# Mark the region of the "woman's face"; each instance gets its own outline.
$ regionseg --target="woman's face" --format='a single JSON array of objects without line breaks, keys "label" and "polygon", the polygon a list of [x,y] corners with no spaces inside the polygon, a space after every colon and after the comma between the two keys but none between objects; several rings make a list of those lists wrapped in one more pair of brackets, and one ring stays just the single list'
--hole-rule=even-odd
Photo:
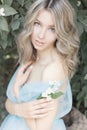
[{"label": "woman's face", "polygon": [[57,38],[55,30],[54,19],[51,13],[48,11],[44,9],[40,11],[34,22],[33,33],[32,31],[31,40],[34,47],[37,51],[41,50],[45,50],[49,48],[53,48],[54,46],[54,44]]}]

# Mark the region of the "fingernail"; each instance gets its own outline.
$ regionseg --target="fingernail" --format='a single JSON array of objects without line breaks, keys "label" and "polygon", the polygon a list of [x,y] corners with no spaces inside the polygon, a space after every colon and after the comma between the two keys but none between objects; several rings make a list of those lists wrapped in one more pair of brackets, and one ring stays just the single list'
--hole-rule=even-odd
[{"label": "fingernail", "polygon": [[33,65],[31,65],[30,68],[31,70],[33,67]]}]

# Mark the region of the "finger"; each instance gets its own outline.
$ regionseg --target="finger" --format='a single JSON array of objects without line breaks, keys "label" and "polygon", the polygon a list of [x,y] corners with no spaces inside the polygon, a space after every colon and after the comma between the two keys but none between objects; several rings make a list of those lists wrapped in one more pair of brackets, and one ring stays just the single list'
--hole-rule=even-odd
[{"label": "finger", "polygon": [[[21,117],[22,116],[26,118],[33,118],[38,117],[38,115],[42,117],[46,115],[48,115],[49,110],[50,111],[52,111],[56,108],[52,107],[50,108],[40,109],[33,111],[29,112],[31,111],[27,112],[21,113]],[[25,114],[24,115],[24,113],[25,113]],[[29,114],[28,115],[28,113],[29,113]]]},{"label": "finger", "polygon": [[23,74],[29,75],[32,70],[33,66],[32,64],[31,66],[27,68],[25,72]]},{"label": "finger", "polygon": [[40,99],[35,101],[34,101],[32,105],[34,106],[37,105],[50,102],[53,100],[50,101],[47,101],[47,99]]},{"label": "finger", "polygon": [[33,115],[31,118],[37,119],[42,118],[48,116],[47,112],[46,114],[37,115]]},{"label": "finger", "polygon": [[29,63],[23,64],[21,65],[20,70],[20,72],[21,70],[24,74],[26,71],[33,63],[31,60]]},{"label": "finger", "polygon": [[39,99],[41,100],[36,100],[31,102],[32,104],[32,106],[38,105],[38,104],[46,102],[46,100],[44,99]]},{"label": "finger", "polygon": [[25,72],[29,71],[30,68],[31,70],[33,65],[31,64],[33,64],[32,62],[30,63],[29,64],[25,66],[23,73],[27,73]]},{"label": "finger", "polygon": [[32,107],[32,110],[41,109],[47,107],[51,107],[53,104],[53,102],[43,102],[45,103],[41,103],[36,105]]},{"label": "finger", "polygon": [[49,112],[50,111],[54,110],[56,108],[53,107],[51,108],[45,108],[36,110],[33,112],[31,113],[36,114],[45,114]]}]

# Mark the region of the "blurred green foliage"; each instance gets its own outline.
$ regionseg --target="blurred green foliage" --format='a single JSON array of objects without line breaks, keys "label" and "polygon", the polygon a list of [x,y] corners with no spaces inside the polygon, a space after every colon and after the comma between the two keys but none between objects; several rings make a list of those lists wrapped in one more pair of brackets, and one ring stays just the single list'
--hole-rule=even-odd
[{"label": "blurred green foliage", "polygon": [[[5,78],[6,75],[9,75],[9,69],[11,69],[13,64],[14,64],[14,61],[17,61],[18,57],[16,47],[15,39],[17,35],[21,30],[23,27],[24,22],[26,13],[29,7],[34,0],[0,0],[0,67],[4,69],[4,73],[3,77]],[[74,104],[77,108],[82,110],[86,115],[87,113],[87,109],[86,111],[87,105],[87,0],[69,0],[74,8],[75,9],[75,13],[76,15],[75,20],[79,30],[79,34],[81,42],[80,51],[79,50],[80,64],[76,74],[73,78],[71,82],[72,84],[72,88],[73,94]],[[1,87],[1,82],[0,85]],[[8,68],[7,66],[8,64]]]}]

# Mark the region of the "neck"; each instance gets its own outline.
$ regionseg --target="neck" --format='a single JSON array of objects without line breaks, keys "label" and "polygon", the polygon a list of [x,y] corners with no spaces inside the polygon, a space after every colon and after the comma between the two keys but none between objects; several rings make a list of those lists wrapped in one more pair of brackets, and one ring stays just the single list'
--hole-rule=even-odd
[{"label": "neck", "polygon": [[41,63],[45,63],[50,61],[54,59],[53,57],[55,53],[56,55],[56,49],[55,48],[51,48],[44,51],[38,51],[37,54],[37,61],[39,61]]}]

